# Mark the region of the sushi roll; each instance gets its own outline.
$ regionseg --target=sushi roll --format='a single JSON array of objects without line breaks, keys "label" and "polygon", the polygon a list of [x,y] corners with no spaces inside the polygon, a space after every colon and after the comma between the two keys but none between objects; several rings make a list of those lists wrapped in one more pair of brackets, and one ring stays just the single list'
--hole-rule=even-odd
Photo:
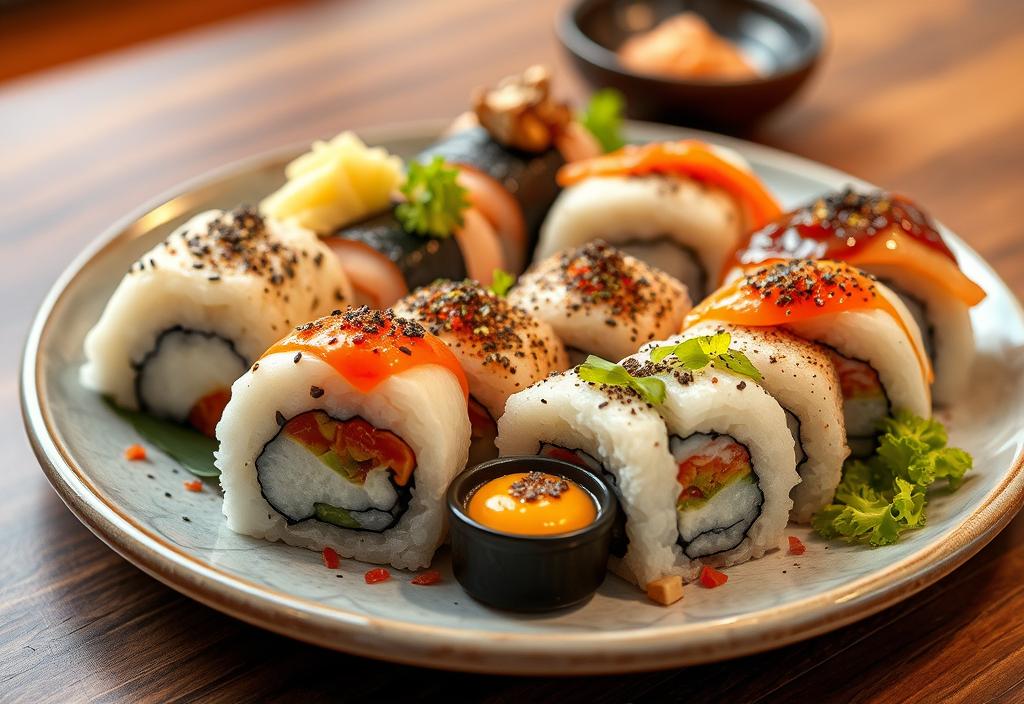
[{"label": "sushi roll", "polygon": [[462,366],[469,383],[469,413],[473,431],[472,463],[496,457],[494,442],[497,432],[495,419],[503,415],[507,398],[551,373],[569,367],[565,349],[548,324],[513,306],[492,291],[473,281],[466,280],[460,282],[440,281],[416,291],[393,306],[396,314],[418,322],[447,344]]},{"label": "sushi roll", "polygon": [[837,374],[826,349],[781,329],[738,326],[706,321],[687,329],[685,334],[672,337],[664,343],[653,343],[640,351],[646,351],[655,346],[678,343],[694,337],[728,333],[731,339],[730,346],[744,354],[761,374],[758,383],[783,407],[789,429],[795,441],[796,469],[801,479],[791,492],[793,508],[789,518],[802,523],[809,522],[812,515],[830,502],[841,477],[843,464],[849,453],[846,439],[841,388]]},{"label": "sushi roll", "polygon": [[86,362],[80,374],[84,385],[110,397],[120,407],[137,409],[178,422],[188,421],[211,437],[232,384],[266,348],[296,324],[350,303],[353,293],[346,276],[329,251],[312,232],[294,225],[265,219],[253,209],[241,208],[228,212],[213,210],[197,215],[134,263],[115,291],[96,325],[86,336],[84,347]]},{"label": "sushi roll", "polygon": [[690,300],[685,286],[671,276],[603,242],[598,241],[557,253],[534,265],[509,292],[508,300],[549,324],[569,349],[571,364],[580,363],[589,353],[608,359],[619,359],[636,351],[643,343],[667,337],[677,331],[690,307]]},{"label": "sushi roll", "polygon": [[460,170],[460,182],[468,189],[472,203],[486,215],[499,233],[509,271],[521,272],[542,221],[559,191],[555,174],[569,160],[595,156],[601,151],[594,138],[573,119],[569,107],[551,97],[550,72],[543,66],[530,66],[522,74],[506,77],[493,87],[478,91],[474,101],[474,110],[459,119],[447,135],[417,156],[416,160],[425,162],[439,157]]},{"label": "sushi roll", "polygon": [[657,403],[628,386],[584,380],[581,366],[547,379],[509,398],[505,414],[499,421],[498,445],[502,455],[539,454],[578,463],[604,476],[618,498],[625,520],[623,535],[613,540],[611,569],[641,587],[670,574],[692,582],[703,564],[727,566],[758,557],[779,546],[792,503],[788,494],[797,481],[794,450],[783,410],[760,386],[722,369],[684,372],[667,362],[652,364],[648,355],[639,354],[622,361],[619,372],[635,379],[658,379],[664,386],[664,397]]},{"label": "sushi roll", "polygon": [[843,260],[875,276],[899,295],[914,316],[935,369],[935,382],[932,392],[936,403],[947,404],[962,396],[973,363],[974,347],[969,309],[984,299],[986,293],[960,270],[955,256],[946,244],[937,227],[921,208],[907,198],[878,191],[863,193],[849,189],[828,194],[807,205],[786,214],[765,227],[752,233],[735,254],[733,276],[741,267],[776,258],[803,258]]},{"label": "sushi roll", "polygon": [[718,282],[722,269],[744,233],[773,220],[781,211],[774,198],[740,156],[723,148],[692,140],[625,147],[603,156],[566,165],[557,176],[564,189],[544,222],[535,255],[540,260],[559,250],[600,238],[683,281],[696,299],[703,297]]},{"label": "sushi roll", "polygon": [[378,307],[390,306],[409,291],[439,278],[460,279],[468,276],[488,285],[496,270],[507,268],[498,237],[491,223],[476,209],[470,205],[465,189],[458,184],[458,172],[438,159],[426,164],[412,163],[402,187],[403,201],[383,212],[339,230],[325,240],[334,251],[350,276],[361,302]]},{"label": "sushi roll", "polygon": [[730,566],[760,557],[781,545],[792,504],[790,493],[800,480],[796,470],[794,443],[783,408],[763,388],[746,377],[713,365],[700,370],[686,371],[668,359],[653,363],[650,352],[636,354],[622,361],[621,366],[634,377],[660,379],[666,388],[664,402],[656,406],[667,426],[676,490],[672,495],[676,532],[673,548],[676,564],[684,568],[696,562],[717,566]]},{"label": "sushi roll", "polygon": [[317,550],[329,545],[344,557],[409,569],[427,566],[444,535],[443,496],[451,480],[465,466],[471,429],[466,409],[467,383],[459,364],[447,347],[418,324],[391,314],[360,307],[305,323],[275,344],[232,386],[232,397],[217,428],[218,450],[215,455],[224,491],[223,511],[230,529],[251,536]]},{"label": "sushi roll", "polygon": [[933,374],[916,321],[898,296],[882,284],[848,264],[826,260],[787,260],[746,268],[744,275],[720,288],[690,312],[684,325],[688,328],[705,321],[756,327],[779,327],[825,346],[836,369],[843,396],[844,414],[848,443],[855,455],[871,451],[880,420],[901,409],[926,419],[931,416],[930,382]]},{"label": "sushi roll", "polygon": [[[582,465],[602,477],[615,493],[620,505],[620,523],[613,531],[611,549],[613,571],[641,586],[672,572],[677,566],[670,546],[675,542],[672,498],[677,492],[675,484],[675,466],[669,453],[665,424],[656,410],[629,390],[622,387],[588,383],[579,378],[577,368],[550,377],[509,397],[504,414],[499,418],[497,444],[501,455],[542,455]],[[694,570],[687,568],[686,576],[692,578]]]}]

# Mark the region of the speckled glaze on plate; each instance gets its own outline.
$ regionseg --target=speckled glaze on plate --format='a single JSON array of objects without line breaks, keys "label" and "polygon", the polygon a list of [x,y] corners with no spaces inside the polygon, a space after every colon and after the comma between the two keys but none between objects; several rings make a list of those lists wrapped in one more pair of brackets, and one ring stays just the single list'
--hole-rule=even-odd
[{"label": "speckled glaze on plate", "polygon": [[[951,442],[973,452],[976,467],[957,494],[934,496],[929,505],[929,526],[909,534],[896,546],[876,550],[824,543],[802,527],[788,530],[807,544],[807,554],[797,558],[780,552],[728,570],[730,582],[717,590],[688,586],[683,601],[663,609],[617,578],[609,577],[596,596],[581,606],[553,614],[526,616],[495,611],[471,601],[452,579],[445,549],[434,560],[445,579],[429,588],[410,584],[412,576],[395,570],[391,581],[367,586],[361,577],[368,566],[343,560],[339,573],[324,568],[318,553],[235,535],[223,525],[220,496],[208,487],[201,493],[185,492],[181,482],[191,477],[155,449],[147,466],[122,459],[123,448],[139,439],[129,425],[78,383],[83,340],[129,263],[197,211],[255,201],[281,183],[282,165],[300,150],[293,149],[239,163],[190,183],[116,225],[85,251],[55,284],[32,326],[23,358],[22,405],[28,434],[46,475],[65,503],[90,529],[124,557],[181,593],[246,621],[305,641],[356,654],[426,666],[481,672],[578,674],[638,671],[712,661],[776,647],[837,628],[906,598],[961,565],[1006,525],[1024,501],[1024,353],[1024,314],[1012,293],[980,257],[954,236],[950,239],[966,273],[986,289],[989,297],[972,312],[979,351],[969,398],[938,415],[950,426]],[[787,206],[858,180],[831,169],[781,152],[728,138],[650,124],[633,123],[630,138],[644,140],[699,136],[740,150]],[[442,127],[422,124],[360,133],[367,140],[407,156],[425,145]]]}]

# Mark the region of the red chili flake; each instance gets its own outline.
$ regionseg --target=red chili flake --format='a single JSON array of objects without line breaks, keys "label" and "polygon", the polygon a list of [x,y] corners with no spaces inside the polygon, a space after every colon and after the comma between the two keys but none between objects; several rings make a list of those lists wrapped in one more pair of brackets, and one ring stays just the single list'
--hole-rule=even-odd
[{"label": "red chili flake", "polygon": [[718,587],[726,583],[728,579],[727,575],[709,566],[702,566],[699,578],[702,585],[708,588],[713,588]]},{"label": "red chili flake", "polygon": [[198,480],[192,480],[183,482],[184,488],[188,491],[197,493],[202,491],[203,486],[202,481]]},{"label": "red chili flake", "polygon": [[324,547],[322,550],[322,559],[325,566],[329,569],[337,569],[340,564],[340,558],[337,552],[332,547]]},{"label": "red chili flake", "polygon": [[390,572],[384,568],[374,568],[365,573],[364,577],[366,584],[373,584],[386,581],[390,579]]},{"label": "red chili flake", "polygon": [[131,461],[137,461],[144,460],[148,457],[145,448],[138,444],[133,444],[124,450],[124,458]]},{"label": "red chili flake", "polygon": [[789,550],[789,554],[796,555],[803,555],[806,551],[806,547],[799,538],[792,536],[788,536]]},{"label": "red chili flake", "polygon": [[432,585],[441,581],[441,576],[438,570],[430,570],[414,577],[411,581],[412,584],[417,585]]}]

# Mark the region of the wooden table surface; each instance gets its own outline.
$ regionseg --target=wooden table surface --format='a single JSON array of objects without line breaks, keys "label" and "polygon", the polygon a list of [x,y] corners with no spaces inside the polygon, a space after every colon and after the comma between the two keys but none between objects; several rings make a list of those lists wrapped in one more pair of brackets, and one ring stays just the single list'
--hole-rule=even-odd
[{"label": "wooden table surface", "polygon": [[[470,89],[538,60],[555,65],[561,90],[576,98],[584,94],[552,36],[556,4],[542,0],[470,0],[446,3],[389,0],[380,2],[308,3],[258,13],[0,85],[0,257],[8,263],[3,280],[2,418],[0,517],[0,701],[139,700],[333,700],[347,696],[364,701],[433,694],[490,700],[871,701],[1024,701],[1024,518],[1020,518],[968,564],[905,603],[851,626],[791,647],[724,663],[648,674],[580,680],[487,677],[418,670],[325,651],[261,631],[187,600],[123,561],[76,521],[47,484],[24,438],[17,400],[17,360],[30,318],[48,287],[77,251],[115,219],[166,188],[217,165],[285,143],[375,124],[454,114],[465,107]],[[831,27],[830,49],[823,69],[798,102],[748,137],[824,162],[916,197],[989,259],[1018,293],[1024,290],[1024,248],[1018,210],[1024,202],[1024,90],[1024,3],[1003,0],[906,2],[826,0],[820,3]]]}]

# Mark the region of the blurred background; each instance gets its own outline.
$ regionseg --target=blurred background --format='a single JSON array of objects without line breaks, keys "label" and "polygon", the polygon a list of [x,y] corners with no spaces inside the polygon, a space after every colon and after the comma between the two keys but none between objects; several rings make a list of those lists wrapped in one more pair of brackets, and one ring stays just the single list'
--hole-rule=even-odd
[{"label": "blurred background", "polygon": [[[41,299],[70,261],[113,223],[184,180],[257,152],[353,129],[432,118],[450,119],[467,108],[471,91],[539,61],[554,69],[555,93],[581,104],[591,89],[555,32],[570,0],[0,0],[0,258],[8,264],[0,283],[6,316],[0,316],[0,388],[0,461],[6,479],[0,516],[0,701],[17,688],[23,701],[55,700],[56,685],[74,686],[83,698],[170,700],[170,694],[264,700],[268,692],[305,691],[341,666],[330,654],[258,631],[177,595],[125,562],[80,525],[48,486],[24,438],[18,407],[17,363],[24,334]],[[980,252],[1019,295],[1024,289],[1024,252],[1018,207],[1024,200],[1024,89],[1024,3],[1019,0],[814,0],[825,27],[821,58],[793,99],[757,122],[711,126],[822,162],[915,198]],[[688,683],[719,680],[771,699],[786,684],[794,701],[945,700],[956,691],[983,702],[1020,683],[1020,614],[1024,521],[1020,518],[971,564],[905,606],[806,644],[681,676],[663,673],[596,682],[594,702],[623,700],[644,692],[661,701],[686,695]],[[727,36],[763,58],[787,41],[761,22],[720,9],[739,0],[651,0],[658,12],[715,6]],[[565,689],[517,679],[510,699],[560,698]],[[395,677],[393,665],[355,661],[385,685]],[[749,1],[763,12],[809,5],[801,0]],[[479,696],[492,695],[490,679],[464,677],[458,682]],[[686,109],[662,109],[658,119],[690,123]],[[449,674],[430,676],[433,692],[448,694]],[[822,654],[841,655],[842,669],[818,667]],[[353,689],[380,699],[387,690]],[[307,700],[331,700],[334,689]],[[136,646],[126,653],[125,632]],[[289,676],[274,674],[285,663]]]}]

